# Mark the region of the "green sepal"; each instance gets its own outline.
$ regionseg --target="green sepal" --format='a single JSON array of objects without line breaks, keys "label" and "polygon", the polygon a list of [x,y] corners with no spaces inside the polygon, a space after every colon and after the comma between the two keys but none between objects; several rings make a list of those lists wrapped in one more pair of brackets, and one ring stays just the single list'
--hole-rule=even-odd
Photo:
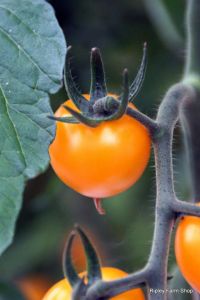
[{"label": "green sepal", "polygon": [[147,64],[147,45],[148,44],[144,43],[143,50],[143,55],[139,70],[133,82],[130,87],[129,100],[129,102],[133,102],[133,99],[136,97],[140,90],[142,86],[145,76]]},{"label": "green sepal", "polygon": [[76,224],[75,228],[79,234],[83,244],[87,260],[87,268],[88,284],[91,284],[98,280],[102,278],[100,262],[97,254],[95,249],[86,235],[81,228],[77,225]]},{"label": "green sepal", "polygon": [[112,119],[118,119],[122,117],[125,113],[127,109],[129,101],[129,86],[128,75],[128,71],[126,68],[123,73],[123,93],[119,100],[119,105],[117,110],[112,116],[111,114]]},{"label": "green sepal", "polygon": [[105,73],[103,63],[101,56],[100,50],[97,48],[92,48],[91,53],[91,78],[90,97],[90,103],[92,103],[92,104],[99,99],[105,97],[107,94],[107,90],[105,77]]},{"label": "green sepal", "polygon": [[95,119],[91,118],[80,113],[65,105],[63,105],[64,108],[73,115],[73,117],[82,123],[90,127],[96,127],[99,123],[99,121]]},{"label": "green sepal", "polygon": [[71,71],[69,60],[69,56],[68,53],[71,48],[71,46],[67,48],[67,50],[66,61],[64,69],[64,82],[65,88],[67,92],[68,96],[74,103],[79,110],[83,112],[88,112],[89,110],[89,103],[78,90],[72,76]]},{"label": "green sepal", "polygon": [[[93,48],[91,52],[91,78],[90,101],[88,101],[79,93],[73,80],[69,64],[66,63],[64,78],[65,86],[68,93],[72,100],[80,111],[80,113],[64,104],[63,106],[67,111],[71,113],[72,117],[61,117],[63,118],[52,117],[50,118],[58,121],[76,124],[80,122],[90,127],[97,127],[101,122],[115,120],[121,118],[126,113],[132,116],[132,114],[136,114],[129,110],[128,103],[133,101],[134,98],[140,90],[145,76],[147,61],[147,47],[145,42],[143,49],[143,55],[139,70],[135,79],[129,88],[128,81],[128,70],[125,68],[123,75],[123,92],[119,99],[117,100],[111,96],[107,96],[107,91],[103,64],[100,52],[98,48]],[[68,55],[66,60],[68,63]]]},{"label": "green sepal", "polygon": [[48,118],[55,121],[59,121],[65,123],[77,124],[80,123],[75,117],[70,117],[72,116],[68,117],[59,117],[51,116],[52,115],[48,116]]},{"label": "green sepal", "polygon": [[68,280],[71,286],[73,287],[77,285],[81,280],[77,273],[75,269],[72,261],[71,252],[73,241],[75,237],[76,232],[72,232],[70,235],[66,245],[66,247],[63,254],[63,271],[65,276]]}]

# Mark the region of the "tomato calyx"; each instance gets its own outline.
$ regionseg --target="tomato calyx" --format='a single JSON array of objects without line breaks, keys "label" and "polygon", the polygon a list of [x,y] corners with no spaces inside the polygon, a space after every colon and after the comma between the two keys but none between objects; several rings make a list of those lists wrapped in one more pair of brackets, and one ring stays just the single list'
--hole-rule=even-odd
[{"label": "tomato calyx", "polygon": [[93,127],[98,126],[101,122],[115,120],[121,118],[127,111],[128,105],[135,97],[141,89],[145,74],[147,62],[147,48],[145,42],[143,49],[143,55],[139,70],[132,84],[129,87],[128,74],[128,70],[124,68],[123,75],[123,92],[118,98],[108,95],[105,77],[104,67],[100,51],[98,48],[92,48],[91,53],[91,78],[90,97],[89,101],[79,92],[73,79],[69,62],[69,57],[68,53],[71,47],[68,47],[64,72],[64,85],[69,97],[74,103],[78,110],[78,112],[67,105],[63,106],[72,116],[61,117],[49,116],[52,120],[68,123],[82,123],[88,126]]},{"label": "tomato calyx", "polygon": [[[75,229],[71,233],[67,241],[63,256],[63,271],[65,276],[73,288],[73,294],[72,299],[74,300],[79,299],[83,299],[87,293],[87,289],[95,282],[102,279],[101,268],[100,261],[95,249],[85,233],[78,225],[75,225]],[[73,264],[72,259],[72,248],[74,239],[77,233],[80,237],[83,245],[86,257],[87,263],[87,271],[86,275],[80,278]]]}]

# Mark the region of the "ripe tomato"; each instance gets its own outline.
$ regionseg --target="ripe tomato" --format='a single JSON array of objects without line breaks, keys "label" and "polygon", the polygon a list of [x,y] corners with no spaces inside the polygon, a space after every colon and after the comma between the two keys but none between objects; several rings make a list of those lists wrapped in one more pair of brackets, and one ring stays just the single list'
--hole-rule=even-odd
[{"label": "ripe tomato", "polygon": [[[43,299],[44,300],[69,300],[71,296],[71,291],[72,291],[71,287],[66,279],[63,279],[53,286],[47,293]],[[134,300],[145,300],[144,294],[142,290],[138,288],[133,290],[132,290],[111,298],[113,300],[129,300],[127,299]],[[114,268],[104,268],[106,267],[102,268],[102,275],[103,279],[108,281],[118,279],[127,276],[127,273],[118,269]],[[80,276],[84,276],[84,273],[81,273]]]},{"label": "ripe tomato", "polygon": [[[57,127],[56,136],[49,149],[52,167],[60,179],[67,185],[78,192],[86,196],[94,198],[103,198],[115,195],[125,190],[135,183],[142,174],[149,160],[151,140],[147,129],[141,123],[127,115],[117,120],[103,122],[94,129],[83,124],[70,124],[57,122]],[[70,115],[61,105],[56,112],[54,116],[61,117]],[[70,100],[64,103],[77,111],[74,103]],[[83,96],[88,98],[88,94]]]},{"label": "ripe tomato", "polygon": [[193,288],[200,293],[200,271],[199,273],[200,267],[200,218],[192,216],[183,216],[180,221],[176,232],[175,241],[175,249],[176,259],[179,267],[184,277]]},{"label": "ripe tomato", "polygon": [[42,298],[50,287],[50,283],[47,279],[40,275],[35,275],[31,276],[28,276],[17,280],[17,284],[20,289],[22,293],[26,298],[28,300],[41,300]]}]

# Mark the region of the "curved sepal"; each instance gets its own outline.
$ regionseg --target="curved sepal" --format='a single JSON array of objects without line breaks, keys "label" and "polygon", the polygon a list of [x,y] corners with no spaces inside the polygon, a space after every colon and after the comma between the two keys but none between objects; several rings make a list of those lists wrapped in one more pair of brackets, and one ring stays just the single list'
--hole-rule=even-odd
[{"label": "curved sepal", "polygon": [[82,123],[90,127],[96,127],[99,123],[100,122],[95,119],[91,118],[80,113],[65,105],[62,106],[67,110],[67,111],[71,113],[73,117]]},{"label": "curved sepal", "polygon": [[106,96],[107,94],[107,90],[105,77],[105,73],[103,63],[101,56],[100,50],[97,48],[92,48],[91,53],[91,78],[90,97],[90,103],[94,103],[97,100]]},{"label": "curved sepal", "polygon": [[113,119],[118,119],[122,117],[125,113],[127,109],[129,101],[129,84],[128,75],[128,71],[126,68],[123,73],[123,93],[119,100],[119,105],[117,110],[112,116]]},{"label": "curved sepal", "polygon": [[81,280],[76,271],[72,262],[71,252],[73,241],[75,236],[75,232],[72,232],[67,242],[63,255],[63,269],[65,277],[67,278],[69,282],[72,287],[76,286]]},{"label": "curved sepal", "polygon": [[96,251],[88,238],[82,229],[77,225],[76,224],[75,228],[79,234],[83,244],[87,260],[87,265],[88,283],[91,284],[95,282],[95,281],[100,279],[102,278],[101,273],[101,271],[100,262],[97,254]]},{"label": "curved sepal", "polygon": [[72,116],[68,117],[57,117],[49,115],[48,118],[52,120],[61,122],[66,123],[76,124],[81,123],[74,117],[70,117]]},{"label": "curved sepal", "polygon": [[148,44],[144,43],[143,51],[143,55],[139,70],[136,76],[136,77],[130,87],[129,98],[129,102],[132,102],[133,100],[139,92],[142,86],[145,76],[147,64],[147,45]]},{"label": "curved sepal", "polygon": [[74,103],[80,111],[87,112],[89,109],[89,104],[88,102],[82,95],[78,90],[72,76],[71,71],[69,60],[69,56],[68,53],[71,48],[71,46],[67,48],[67,50],[66,61],[64,71],[64,82],[65,88],[67,92],[68,96]]}]

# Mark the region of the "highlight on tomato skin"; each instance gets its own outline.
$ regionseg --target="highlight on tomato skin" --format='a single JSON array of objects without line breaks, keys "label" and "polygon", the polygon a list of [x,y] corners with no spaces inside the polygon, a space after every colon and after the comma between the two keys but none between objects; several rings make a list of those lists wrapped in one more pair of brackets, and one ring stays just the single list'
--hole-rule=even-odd
[{"label": "highlight on tomato skin", "polygon": [[193,216],[183,216],[180,220],[176,231],[175,240],[175,250],[176,260],[182,274],[186,280],[191,286],[193,288],[200,294],[200,277],[199,273],[200,267],[200,254],[199,256],[200,250],[200,218]]},{"label": "highlight on tomato skin", "polygon": [[[67,279],[63,279],[54,285],[47,293],[44,297],[43,300],[70,300],[71,298],[72,289]],[[140,288],[136,288],[136,289],[131,290],[111,298],[109,299],[112,300],[145,300],[144,292]],[[103,267],[102,269],[101,267],[102,275],[103,279],[106,281],[118,279],[125,277],[129,274],[123,271],[116,268],[107,267]],[[86,274],[81,272],[80,277],[82,277]]]},{"label": "highlight on tomato skin", "polygon": [[[83,124],[70,124],[57,122],[56,136],[49,149],[51,164],[58,177],[67,185],[76,191],[83,195],[94,198],[103,198],[113,196],[126,190],[134,184],[142,175],[149,161],[151,145],[151,139],[148,130],[138,121],[125,114],[121,119],[103,122],[94,128],[89,127]],[[56,118],[70,115],[61,105],[55,113]],[[78,110],[72,101],[68,99],[65,103],[74,110]],[[88,98],[90,95],[83,95]]]}]

